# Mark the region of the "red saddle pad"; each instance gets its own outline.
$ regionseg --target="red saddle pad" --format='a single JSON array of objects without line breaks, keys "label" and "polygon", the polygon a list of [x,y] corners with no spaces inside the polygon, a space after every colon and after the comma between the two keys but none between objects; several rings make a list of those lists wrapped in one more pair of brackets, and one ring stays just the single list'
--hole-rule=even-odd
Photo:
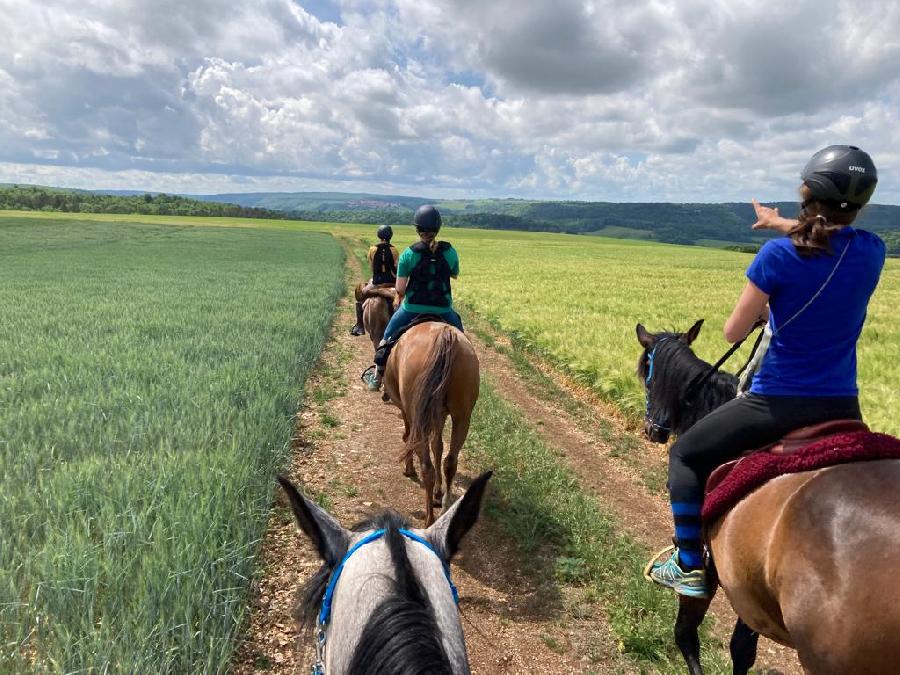
[{"label": "red saddle pad", "polygon": [[[708,480],[702,514],[703,521],[708,524],[725,513],[745,496],[766,482],[780,475],[814,470],[844,463],[885,459],[900,459],[900,439],[886,434],[869,432],[862,423],[854,421],[842,421],[836,426],[830,423],[829,434],[823,437],[821,425],[803,429],[793,433],[778,443],[752,453],[718,468]],[[833,431],[838,429],[844,429],[837,433]]]}]

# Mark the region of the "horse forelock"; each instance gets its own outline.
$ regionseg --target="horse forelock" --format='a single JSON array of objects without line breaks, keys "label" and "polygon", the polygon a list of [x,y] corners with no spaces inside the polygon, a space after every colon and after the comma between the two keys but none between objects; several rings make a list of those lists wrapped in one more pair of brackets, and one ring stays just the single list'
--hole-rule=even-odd
[{"label": "horse forelock", "polygon": [[[388,510],[355,524],[352,530],[362,536],[380,529],[385,531],[383,542],[389,552],[390,560],[373,561],[364,566],[371,571],[382,569],[391,589],[367,617],[358,638],[348,643],[355,644],[351,654],[342,654],[341,662],[348,666],[347,672],[370,674],[389,672],[394,673],[449,673],[466,671],[462,668],[454,669],[453,663],[465,663],[465,648],[460,635],[459,641],[461,656],[456,654],[452,662],[445,647],[435,610],[408,554],[407,546],[426,548],[421,543],[409,541],[399,530],[412,527],[403,516]],[[299,601],[294,613],[296,619],[307,629],[314,628],[327,586],[335,567],[324,563],[302,587]],[[442,562],[432,551],[426,551],[428,564],[437,566],[439,572],[430,576],[442,584],[447,583],[443,575]],[[351,556],[350,560],[385,549],[373,543],[362,547]],[[348,641],[336,639],[330,631],[341,630],[341,626],[331,625],[328,642],[334,650]],[[342,592],[340,581],[336,593]],[[371,592],[370,586],[363,592]]]},{"label": "horse forelock", "polygon": [[[450,673],[455,672],[441,639],[441,632],[430,597],[417,575],[406,546],[424,546],[416,542],[411,543],[399,532],[400,528],[409,528],[408,523],[396,513],[388,512],[361,525],[366,529],[385,529],[385,539],[391,558],[395,594],[386,597],[377,605],[366,623],[355,647],[348,671],[355,673]],[[435,554],[428,552],[429,560],[433,557],[433,565],[443,565]],[[446,583],[441,570],[439,583]]]},{"label": "horse forelock", "polygon": [[[324,561],[317,571],[301,586],[293,615],[296,621],[306,630],[314,628],[328,584],[336,566]],[[387,532],[409,527],[408,521],[395,512],[388,510],[356,523],[351,529],[354,533],[363,533],[383,529]],[[338,553],[341,560],[346,555],[348,547]]]}]

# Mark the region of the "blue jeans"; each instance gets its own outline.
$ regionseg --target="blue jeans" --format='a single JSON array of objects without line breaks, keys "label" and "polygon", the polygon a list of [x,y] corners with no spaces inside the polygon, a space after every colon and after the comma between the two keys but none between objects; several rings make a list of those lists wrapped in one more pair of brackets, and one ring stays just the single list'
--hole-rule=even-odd
[{"label": "blue jeans", "polygon": [[[403,328],[408,325],[420,315],[420,313],[410,312],[402,307],[396,310],[385,329],[383,341],[387,341],[392,338]],[[440,315],[450,324],[462,331],[463,327],[460,317],[452,308],[449,312]]]}]

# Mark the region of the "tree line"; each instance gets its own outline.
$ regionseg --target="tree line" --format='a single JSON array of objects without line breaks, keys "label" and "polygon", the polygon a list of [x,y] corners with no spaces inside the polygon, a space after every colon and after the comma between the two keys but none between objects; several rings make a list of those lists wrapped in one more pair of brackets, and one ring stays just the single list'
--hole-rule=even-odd
[{"label": "tree line", "polygon": [[163,194],[124,195],[104,194],[75,190],[58,190],[42,187],[13,185],[0,188],[0,209],[16,210],[127,214],[255,218],[283,218],[284,214],[268,210],[216,202],[206,202],[175,195]]}]

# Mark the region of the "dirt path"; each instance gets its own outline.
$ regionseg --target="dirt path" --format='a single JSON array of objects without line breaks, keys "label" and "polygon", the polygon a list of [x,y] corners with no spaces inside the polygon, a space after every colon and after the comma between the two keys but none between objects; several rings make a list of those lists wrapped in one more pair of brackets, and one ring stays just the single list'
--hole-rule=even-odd
[{"label": "dirt path", "polygon": [[[485,515],[464,540],[463,549],[451,565],[460,594],[463,623],[473,673],[625,673],[633,671],[615,647],[617,643],[595,603],[582,602],[583,589],[560,587],[554,579],[537,579],[511,540]],[[358,375],[371,362],[372,346],[367,337],[353,338],[346,333],[353,320],[352,305],[346,298],[341,302],[332,336],[315,371],[306,387],[290,477],[309,494],[315,494],[346,527],[383,508],[392,507],[419,523],[423,522],[422,493],[419,485],[403,477],[398,458],[402,428],[399,411],[365,389]],[[261,562],[265,574],[253,594],[249,631],[234,660],[234,672],[241,674],[260,672],[307,673],[313,657],[310,640],[298,635],[291,614],[297,587],[317,569],[319,560],[304,536],[298,533],[288,506],[280,501],[275,506],[263,544]],[[467,465],[463,450],[454,494],[458,496],[476,475]]]},{"label": "dirt path", "polygon": [[[535,386],[529,386],[508,357],[489,347],[476,338],[474,342],[482,368],[501,395],[522,411],[548,445],[558,450],[577,474],[581,487],[594,493],[602,504],[616,513],[617,519],[634,538],[651,550],[662,548],[671,538],[672,523],[668,503],[663,495],[649,493],[644,486],[643,476],[648,472],[664,475],[667,460],[665,447],[639,439],[637,443],[638,451],[625,460],[613,446],[603,440],[598,432],[589,433],[584,429],[586,425],[562,405],[557,405],[535,394]],[[760,672],[802,673],[795,652],[762,637],[760,641],[757,668]],[[557,374],[545,368],[541,371],[598,417],[618,427],[615,433],[632,435],[618,415],[609,410],[607,406]],[[721,591],[714,601],[712,610],[718,621],[717,631],[727,645],[736,616]]]},{"label": "dirt path", "polygon": [[[621,673],[633,670],[618,651],[599,604],[585,600],[583,590],[558,585],[551,575],[534,573],[548,567],[523,559],[515,544],[485,515],[467,538],[453,566],[454,580],[460,590],[462,619],[474,673],[588,672]],[[382,508],[392,507],[419,523],[423,521],[421,487],[403,477],[398,458],[402,425],[398,410],[365,389],[358,376],[371,362],[372,347],[368,337],[351,338],[346,331],[353,322],[352,303],[345,297],[339,307],[332,336],[307,386],[295,441],[291,478],[309,494],[313,494],[347,526]],[[662,476],[666,462],[665,448],[639,440],[614,409],[548,368],[541,368],[566,395],[556,398],[537,395],[537,385],[521,375],[509,357],[486,345],[471,333],[485,374],[501,395],[520,409],[543,438],[575,471],[584,490],[591,491],[633,537],[650,550],[667,543],[671,527],[668,507],[659,485],[649,485],[648,476]],[[282,673],[307,672],[312,659],[311,641],[297,632],[291,613],[297,587],[316,570],[320,562],[304,536],[298,533],[288,506],[279,501],[274,508],[262,550],[263,579],[254,591],[248,635],[235,654],[235,673],[275,672]],[[763,672],[800,673],[794,652],[761,640],[758,664]],[[719,632],[727,645],[733,614],[721,594],[714,604]],[[459,495],[476,474],[467,466],[464,448],[454,494]],[[360,266],[351,256],[349,265],[355,276]],[[577,411],[572,411],[571,400],[578,401]]]}]

